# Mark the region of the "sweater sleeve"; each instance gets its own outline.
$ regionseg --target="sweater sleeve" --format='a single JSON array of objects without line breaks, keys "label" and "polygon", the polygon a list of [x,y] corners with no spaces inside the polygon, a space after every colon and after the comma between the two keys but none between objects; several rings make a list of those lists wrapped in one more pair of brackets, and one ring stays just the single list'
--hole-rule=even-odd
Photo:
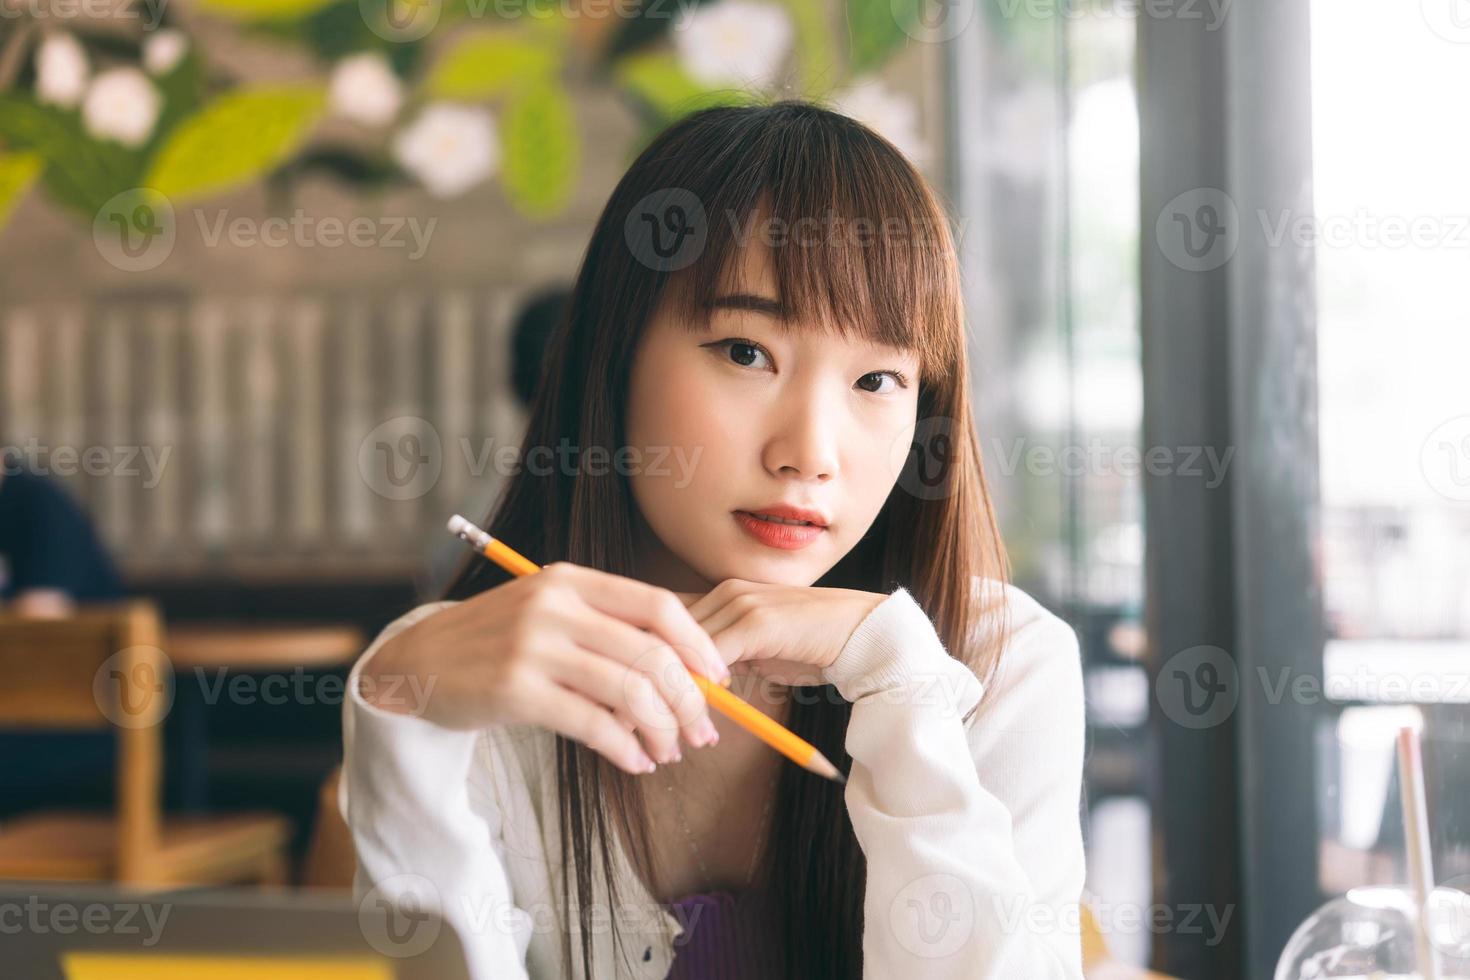
[{"label": "sweater sleeve", "polygon": [[[380,952],[393,957],[415,956],[436,939],[415,913],[430,908],[438,911],[460,936],[471,978],[527,979],[526,956],[534,924],[529,912],[514,905],[505,862],[502,813],[489,780],[494,763],[479,732],[448,730],[413,714],[393,713],[366,701],[359,689],[365,663],[395,634],[448,604],[438,603],[419,607],[385,628],[350,671],[343,711],[344,763],[338,794],[339,809],[350,828],[357,856],[354,898],[365,911],[374,905],[390,909],[391,924],[382,930],[365,926],[365,936]],[[395,692],[387,678],[381,696],[406,698],[410,710],[430,693],[403,683]]]},{"label": "sweater sleeve", "polygon": [[845,793],[847,808],[867,863],[863,947],[865,978],[921,976],[928,980],[1081,980],[1079,916],[1085,872],[1079,808],[1085,735],[1082,683],[1077,641],[1071,628],[1018,591],[1024,622],[1015,621],[993,688],[982,705],[983,686],[969,668],[949,655],[924,611],[902,587],[877,606],[859,625],[824,676],[853,706],[845,746],[853,761]]}]

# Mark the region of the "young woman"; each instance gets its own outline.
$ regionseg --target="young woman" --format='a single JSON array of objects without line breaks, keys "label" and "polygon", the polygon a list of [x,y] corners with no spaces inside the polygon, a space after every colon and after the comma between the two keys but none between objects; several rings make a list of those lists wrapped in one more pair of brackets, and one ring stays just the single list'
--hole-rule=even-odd
[{"label": "young woman", "polygon": [[[803,102],[698,111],[665,131],[632,163],[598,221],[533,405],[521,463],[485,527],[546,569],[517,580],[472,556],[442,601],[417,608],[387,627],[353,668],[344,715],[346,754],[341,804],[356,841],[360,899],[439,909],[458,930],[476,980],[518,978],[1080,978],[1078,914],[1084,875],[1079,806],[1084,739],[1081,671],[1072,629],[1008,583],[973,428],[957,257],[944,213],[920,175],[892,145],[851,119]],[[707,705],[688,671],[722,678],[728,666],[733,691],[812,743],[848,775],[843,785],[798,768]]]}]

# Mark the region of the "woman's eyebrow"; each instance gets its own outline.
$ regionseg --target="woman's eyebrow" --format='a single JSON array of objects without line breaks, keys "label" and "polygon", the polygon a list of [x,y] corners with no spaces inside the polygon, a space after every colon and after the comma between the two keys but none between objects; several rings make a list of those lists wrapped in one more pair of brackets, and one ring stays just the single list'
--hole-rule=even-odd
[{"label": "woman's eyebrow", "polygon": [[722,309],[749,311],[772,317],[779,320],[785,318],[784,308],[779,301],[768,297],[747,293],[734,293],[716,297],[708,303],[711,311]]}]

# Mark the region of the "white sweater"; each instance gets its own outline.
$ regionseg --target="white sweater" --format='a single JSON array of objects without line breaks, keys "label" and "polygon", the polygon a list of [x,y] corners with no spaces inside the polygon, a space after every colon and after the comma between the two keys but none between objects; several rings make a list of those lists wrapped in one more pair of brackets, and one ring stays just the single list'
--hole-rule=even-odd
[{"label": "white sweater", "polygon": [[[894,592],[862,621],[824,676],[853,707],[844,745],[853,761],[845,792],[846,806],[867,862],[862,953],[866,980],[1081,980],[1079,916],[1085,872],[1079,808],[1084,747],[1084,698],[1077,640],[1071,627],[1009,584],[1005,593],[1013,632],[992,685],[968,725],[961,719],[983,696],[975,673],[948,654],[924,611],[904,588]],[[352,669],[344,709],[345,762],[338,804],[351,829],[358,857],[355,897],[437,909],[460,935],[473,979],[565,978],[560,959],[560,876],[553,733],[533,726],[495,726],[476,732],[450,731],[415,716],[389,712],[363,700],[357,688],[363,665],[388,637],[450,603],[422,605],[386,627]],[[594,976],[664,980],[685,924],[650,895],[621,845],[614,845],[620,907],[608,909],[604,880],[594,873],[599,904],[593,908]],[[607,918],[614,916],[631,956],[615,957]],[[581,980],[580,925],[571,922],[574,978]],[[393,935],[390,942],[420,942],[423,937]]]}]

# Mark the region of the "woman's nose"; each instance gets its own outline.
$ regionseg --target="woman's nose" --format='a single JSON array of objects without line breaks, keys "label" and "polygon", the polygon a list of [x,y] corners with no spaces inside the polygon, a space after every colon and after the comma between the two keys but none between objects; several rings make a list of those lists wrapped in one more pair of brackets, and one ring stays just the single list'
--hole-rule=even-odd
[{"label": "woman's nose", "polygon": [[837,416],[841,412],[832,396],[814,392],[805,397],[788,399],[778,411],[770,430],[772,434],[766,445],[766,467],[777,475],[826,482],[837,476],[842,422]]}]

